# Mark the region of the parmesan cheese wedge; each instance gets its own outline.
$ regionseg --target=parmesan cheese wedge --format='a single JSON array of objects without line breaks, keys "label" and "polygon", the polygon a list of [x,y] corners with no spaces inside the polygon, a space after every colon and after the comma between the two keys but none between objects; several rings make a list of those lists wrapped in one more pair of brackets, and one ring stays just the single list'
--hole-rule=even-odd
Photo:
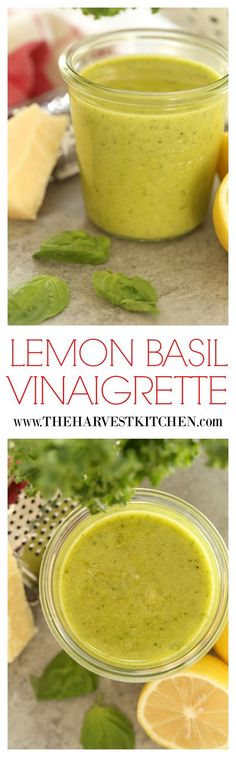
[{"label": "parmesan cheese wedge", "polygon": [[32,220],[36,218],[39,209],[43,201],[49,179],[57,160],[60,144],[68,122],[68,117],[63,115],[59,116],[54,116],[47,113],[36,104],[32,104],[8,120],[8,218]]},{"label": "parmesan cheese wedge", "polygon": [[25,595],[22,578],[15,558],[9,545],[8,547],[8,661],[11,662],[20,654],[36,632],[34,624],[32,612],[27,602]]}]

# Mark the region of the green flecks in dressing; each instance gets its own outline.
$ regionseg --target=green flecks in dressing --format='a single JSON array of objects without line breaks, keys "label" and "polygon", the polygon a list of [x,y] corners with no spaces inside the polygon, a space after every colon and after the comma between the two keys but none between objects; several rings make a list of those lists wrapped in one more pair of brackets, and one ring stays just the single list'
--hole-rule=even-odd
[{"label": "green flecks in dressing", "polygon": [[[205,218],[210,198],[224,125],[225,97],[221,93],[199,96],[200,88],[215,82],[219,79],[218,73],[201,63],[172,57],[144,55],[132,55],[103,59],[79,71],[83,77],[113,89],[113,94],[103,100],[100,90],[93,86],[87,98],[84,87],[83,92],[72,86],[70,93],[73,123],[80,165],[86,207],[89,217],[99,227],[113,234],[123,237],[151,240],[178,236],[187,233],[199,225]],[[191,91],[191,97],[182,106],[174,93]],[[160,93],[166,107],[160,107],[159,98],[149,93]],[[119,96],[118,89],[124,89],[131,94]],[[144,93],[133,96],[131,91]]]},{"label": "green flecks in dressing", "polygon": [[173,92],[182,91],[199,88],[216,81],[219,77],[217,73],[209,67],[196,62],[174,57],[145,55],[131,55],[129,56],[121,56],[102,60],[82,69],[81,75],[89,80],[107,87],[114,89],[145,92]]},{"label": "green flecks in dressing", "polygon": [[166,659],[187,646],[200,630],[209,611],[212,599],[213,579],[208,559],[200,543],[191,534],[171,520],[162,516],[137,512],[114,514],[94,523],[78,537],[68,551],[60,569],[59,588],[60,601],[68,627],[81,646],[99,657],[115,663],[138,661],[149,663]]}]

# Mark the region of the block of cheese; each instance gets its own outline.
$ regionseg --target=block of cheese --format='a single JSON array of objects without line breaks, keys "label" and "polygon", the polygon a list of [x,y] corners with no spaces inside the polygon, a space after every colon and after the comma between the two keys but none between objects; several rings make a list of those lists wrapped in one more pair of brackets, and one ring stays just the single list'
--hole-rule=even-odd
[{"label": "block of cheese", "polygon": [[21,574],[18,568],[17,563],[9,545],[8,547],[8,661],[11,662],[20,654],[36,632],[34,624],[32,612],[27,602],[24,590],[23,582]]},{"label": "block of cheese", "polygon": [[61,141],[68,122],[68,117],[63,115],[54,116],[47,113],[36,104],[32,104],[8,120],[8,212],[9,218],[34,220],[43,201],[49,179],[57,160]]}]

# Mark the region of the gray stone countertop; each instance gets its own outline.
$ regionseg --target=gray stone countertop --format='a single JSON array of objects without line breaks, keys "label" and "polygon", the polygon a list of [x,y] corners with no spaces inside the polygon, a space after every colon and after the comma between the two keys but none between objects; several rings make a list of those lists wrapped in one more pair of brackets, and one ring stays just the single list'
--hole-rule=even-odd
[{"label": "gray stone countertop", "polygon": [[113,271],[120,271],[128,275],[139,275],[151,281],[159,295],[159,315],[132,313],[111,305],[96,296],[91,281],[95,266],[36,261],[31,257],[43,241],[62,230],[78,228],[94,233],[100,233],[88,220],[84,209],[79,176],[49,185],[43,205],[36,221],[11,221],[9,225],[9,286],[14,287],[41,273],[55,274],[65,279],[70,286],[71,296],[69,307],[56,317],[45,322],[45,325],[72,325],[93,324],[115,325],[159,324],[224,325],[227,321],[227,255],[216,238],[210,210],[206,222],[195,231],[188,235],[175,240],[156,243],[143,243],[112,238],[112,250],[110,260],[98,269],[110,267]]},{"label": "gray stone countertop", "polygon": [[[54,701],[36,702],[29,681],[30,674],[40,675],[46,665],[59,649],[43,619],[39,606],[35,610],[38,633],[21,655],[9,667],[9,749],[79,749],[81,724],[85,713],[91,706],[95,695],[58,702]],[[162,482],[161,488],[185,499],[198,507],[212,520],[225,539],[227,539],[227,471],[207,468],[202,458],[198,458],[191,468],[177,471]],[[104,694],[104,704],[117,706],[132,720],[136,733],[136,749],[154,749],[158,748],[145,734],[141,727],[137,724],[135,716],[137,701],[141,685],[115,682],[100,678],[100,691]]]}]

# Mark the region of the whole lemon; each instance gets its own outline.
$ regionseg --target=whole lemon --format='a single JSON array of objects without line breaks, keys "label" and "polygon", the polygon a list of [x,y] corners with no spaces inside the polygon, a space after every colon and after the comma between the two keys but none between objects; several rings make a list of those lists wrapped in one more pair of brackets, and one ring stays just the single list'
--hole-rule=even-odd
[{"label": "whole lemon", "polygon": [[220,184],[216,192],[213,205],[213,220],[215,231],[220,242],[226,251],[228,250],[228,173],[226,175]]},{"label": "whole lemon", "polygon": [[217,654],[224,662],[228,663],[228,625],[226,625],[221,635],[214,646],[214,649]]},{"label": "whole lemon", "polygon": [[220,148],[217,165],[217,172],[221,180],[225,177],[224,176],[228,173],[228,132],[224,132],[223,136],[222,137]]}]

